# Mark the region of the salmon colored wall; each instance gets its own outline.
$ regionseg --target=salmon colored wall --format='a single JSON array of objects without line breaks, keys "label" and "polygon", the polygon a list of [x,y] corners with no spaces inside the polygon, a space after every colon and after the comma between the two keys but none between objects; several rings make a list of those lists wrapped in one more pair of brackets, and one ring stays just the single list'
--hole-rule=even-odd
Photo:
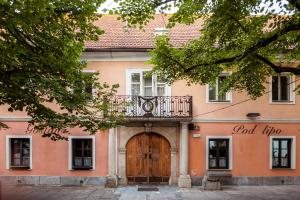
[{"label": "salmon colored wall", "polygon": [[[270,104],[268,94],[261,97],[256,100],[251,100],[247,102],[231,107],[220,112],[216,112],[209,114],[201,115],[204,113],[230,105],[232,103],[206,103],[206,90],[205,86],[198,85],[186,86],[186,81],[176,81],[171,88],[171,92],[173,96],[181,96],[188,95],[193,96],[193,112],[194,118],[217,119],[246,119],[246,114],[250,112],[258,112],[261,114],[261,118],[270,119],[300,119],[300,106],[296,106],[300,101],[300,95],[296,95],[296,104]],[[150,65],[145,64],[145,62],[126,62],[122,61],[116,62],[108,62],[110,61],[103,62],[96,61],[88,63],[88,68],[98,70],[100,71],[100,80],[113,84],[117,83],[121,84],[117,94],[126,94],[126,69],[133,68],[150,68]],[[246,93],[233,92],[232,99],[233,99],[232,104],[242,101],[249,98]],[[266,90],[268,90],[270,86],[266,85]],[[299,85],[300,81],[297,82]]]},{"label": "salmon colored wall", "polygon": [[[74,175],[83,176],[107,176],[107,133],[97,134],[96,139],[96,170],[92,171],[68,171],[68,145],[66,141],[53,142],[46,138],[41,138],[40,135],[33,135],[33,170],[5,170],[5,135],[10,134],[21,134],[25,132],[27,126],[21,122],[7,122],[11,129],[0,131],[0,174],[13,175],[53,175],[70,176]],[[261,115],[260,119],[300,119],[300,95],[296,95],[296,104],[288,105],[283,105],[269,104],[269,95],[265,95],[254,101],[250,101],[222,110],[208,114],[203,114],[232,104],[228,103],[206,103],[206,97],[205,86],[195,85],[187,87],[185,81],[178,81],[172,85],[171,91],[172,95],[188,95],[193,96],[193,114],[195,119],[247,119],[246,114],[250,112],[259,112]],[[287,175],[300,175],[300,156],[297,160],[297,170],[269,170],[269,140],[267,136],[259,134],[254,135],[233,135],[233,149],[234,155],[232,172],[234,176],[259,176],[263,175],[272,176],[284,174]],[[200,127],[201,138],[192,138],[192,134],[190,134],[190,151],[193,150],[190,154],[190,174],[193,176],[203,176],[205,169],[205,136],[210,135],[230,135],[234,123],[199,123]],[[126,69],[133,68],[151,68],[142,61],[94,61],[88,63],[87,69],[94,69],[100,71],[100,81],[112,84],[121,84],[117,94],[126,94]],[[284,130],[282,135],[295,135],[299,134],[299,124],[274,124],[274,126],[279,126]],[[0,117],[22,117],[27,115],[22,112],[8,112],[6,106],[0,106]],[[244,93],[233,92],[233,104],[244,100],[250,98]],[[84,134],[78,129],[74,129],[73,134],[78,135]],[[297,151],[299,152],[300,145],[297,138]],[[260,128],[264,124],[259,124]],[[270,87],[266,86],[267,90]]]},{"label": "salmon colored wall", "polygon": [[[264,124],[260,123],[256,124],[244,124],[246,128],[251,128],[255,125],[258,125],[254,133],[249,135],[243,134],[232,134],[233,127],[238,124],[232,123],[199,123],[197,124],[201,129],[198,131],[190,131],[189,138],[189,168],[191,176],[203,176],[206,169],[206,136],[232,136],[232,144],[233,158],[232,175],[235,176],[299,176],[300,174],[300,131],[300,124]],[[282,130],[281,134],[272,136],[296,136],[296,169],[269,169],[269,152],[270,138],[266,135],[261,133],[266,125],[269,125]],[[193,133],[201,133],[201,138],[195,138],[192,137]]]},{"label": "salmon colored wall", "polygon": [[[246,114],[250,112],[257,112],[261,114],[261,118],[270,119],[300,119],[300,105],[299,107],[300,99],[300,95],[296,95],[296,104],[269,104],[269,94],[264,95],[260,97],[255,100],[251,100],[228,108],[220,111],[207,114],[202,114],[208,112],[228,106],[249,99],[246,93],[240,93],[233,91],[232,99],[232,103],[206,103],[206,90],[205,86],[194,85],[187,87],[185,81],[177,81],[172,87],[172,95],[188,95],[193,96],[193,114],[194,118],[219,119],[246,119]],[[266,90],[268,90],[270,86],[266,85]],[[297,82],[299,85],[300,81]]]},{"label": "salmon colored wall", "polygon": [[[171,92],[173,96],[179,95],[180,96],[188,95],[193,96],[193,112],[194,118],[204,119],[246,119],[246,114],[250,112],[258,112],[261,114],[261,118],[268,119],[300,119],[300,106],[298,105],[300,101],[300,95],[296,95],[296,104],[269,104],[269,94],[265,95],[255,100],[248,101],[244,103],[230,107],[221,111],[215,112],[208,114],[202,114],[204,113],[218,109],[232,104],[228,103],[206,103],[206,97],[205,86],[198,85],[186,86],[186,81],[177,81],[172,85]],[[100,72],[100,82],[107,82],[111,84],[119,84],[118,94],[122,95],[126,94],[126,69],[133,68],[151,68],[151,66],[142,61],[89,61],[87,69],[95,69]],[[7,107],[1,105],[0,110],[0,116],[19,116],[17,117],[26,116],[26,114],[21,112],[14,112],[12,113],[7,111]],[[233,92],[233,104],[249,98],[246,93]],[[266,85],[266,89],[268,90],[270,86]]]},{"label": "salmon colored wall", "polygon": [[[32,134],[32,170],[26,170],[6,169],[6,135],[21,135],[25,133],[27,127],[27,123],[23,122],[6,122],[12,128],[5,130],[0,130],[0,175],[7,175],[5,176],[14,175],[32,175],[55,176],[106,176],[108,172],[108,133],[106,132],[100,133],[100,132],[95,135],[95,151],[96,157],[95,170],[68,170],[68,141],[52,141],[48,138],[44,138],[37,134]],[[88,135],[83,133],[80,129],[71,129],[72,136]]]}]

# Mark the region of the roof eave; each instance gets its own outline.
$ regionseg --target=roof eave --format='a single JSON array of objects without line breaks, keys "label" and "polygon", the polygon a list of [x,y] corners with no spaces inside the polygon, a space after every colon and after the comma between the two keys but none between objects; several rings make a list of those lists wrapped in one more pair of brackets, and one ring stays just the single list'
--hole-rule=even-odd
[{"label": "roof eave", "polygon": [[84,49],[84,52],[148,52],[152,50],[154,48],[106,48],[92,47],[88,47]]}]

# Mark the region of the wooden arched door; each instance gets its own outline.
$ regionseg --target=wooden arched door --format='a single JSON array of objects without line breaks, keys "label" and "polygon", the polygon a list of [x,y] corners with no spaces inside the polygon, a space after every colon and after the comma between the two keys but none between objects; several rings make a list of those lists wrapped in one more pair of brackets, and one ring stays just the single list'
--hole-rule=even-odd
[{"label": "wooden arched door", "polygon": [[170,175],[171,158],[170,157],[170,145],[166,138],[160,135],[153,133],[141,133],[131,138],[127,144],[126,149],[126,172],[128,183],[168,183]]}]

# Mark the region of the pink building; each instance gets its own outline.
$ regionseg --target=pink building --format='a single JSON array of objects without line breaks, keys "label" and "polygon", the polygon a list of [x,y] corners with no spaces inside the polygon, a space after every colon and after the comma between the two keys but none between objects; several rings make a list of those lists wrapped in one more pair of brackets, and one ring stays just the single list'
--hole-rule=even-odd
[{"label": "pink building", "polygon": [[[107,32],[96,42],[88,42],[82,58],[88,62],[86,73],[100,72],[100,80],[113,84],[120,83],[117,98],[118,102],[131,101],[135,104],[124,107],[128,121],[121,126],[91,136],[78,129],[73,129],[68,141],[52,141],[37,134],[26,134],[30,117],[21,112],[8,112],[6,107],[0,107],[0,120],[9,125],[10,129],[0,131],[0,178],[4,183],[44,185],[102,185],[114,186],[118,184],[155,183],[178,185],[183,188],[201,184],[212,176],[223,177],[224,184],[245,185],[292,184],[300,184],[300,156],[299,152],[300,144],[300,96],[296,95],[293,90],[298,83],[296,77],[286,74],[270,77],[268,88],[273,91],[257,99],[236,104],[249,98],[245,93],[229,92],[225,95],[217,95],[221,81],[228,73],[221,74],[215,85],[197,85],[187,86],[185,81],[178,81],[170,86],[160,80],[157,76],[148,77],[144,74],[153,67],[144,62],[150,59],[149,51],[153,48],[154,35],[165,32],[165,18],[159,15],[145,27],[145,32],[133,29],[124,30],[125,24],[116,20],[116,16],[104,16],[96,23]],[[198,36],[198,30],[202,23],[198,22],[192,26],[178,25],[169,31],[172,43],[178,47],[189,40]]]}]

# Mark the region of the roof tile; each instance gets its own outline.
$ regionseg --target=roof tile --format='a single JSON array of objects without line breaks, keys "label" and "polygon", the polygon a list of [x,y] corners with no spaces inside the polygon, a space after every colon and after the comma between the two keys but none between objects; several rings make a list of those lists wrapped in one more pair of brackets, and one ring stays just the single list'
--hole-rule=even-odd
[{"label": "roof tile", "polygon": [[[145,49],[154,47],[154,41],[155,35],[154,33],[156,28],[164,28],[166,25],[168,20],[168,16],[158,14],[154,16],[156,17],[152,20],[144,27],[144,31],[137,28],[126,28],[126,23],[118,20],[116,15],[104,15],[94,23],[100,28],[105,31],[98,41],[87,41],[84,46],[87,48],[99,49],[114,48],[122,49],[123,48],[141,48]],[[198,37],[200,33],[199,31],[201,27],[202,22],[200,20],[196,20],[194,24],[190,25],[177,24],[169,31],[170,39],[171,44],[175,47],[179,47],[190,40],[194,39]]]}]

